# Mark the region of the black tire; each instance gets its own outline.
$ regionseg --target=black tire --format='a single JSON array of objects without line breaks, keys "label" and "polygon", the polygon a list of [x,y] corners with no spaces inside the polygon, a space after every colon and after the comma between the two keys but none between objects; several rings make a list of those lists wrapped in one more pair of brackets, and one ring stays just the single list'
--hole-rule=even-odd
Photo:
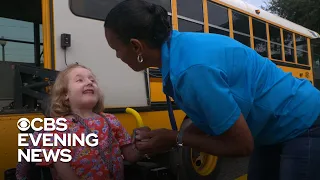
[{"label": "black tire", "polygon": [[[178,162],[179,166],[178,170],[177,170],[179,173],[179,179],[188,180],[218,180],[218,176],[220,171],[221,166],[220,159],[219,157],[215,168],[209,175],[205,176],[203,176],[198,173],[197,173],[192,164],[191,153],[191,148],[187,147],[183,147],[181,151],[178,154],[178,156],[176,160]],[[192,123],[190,119],[186,118],[181,125],[180,130],[184,130],[185,129]]]}]

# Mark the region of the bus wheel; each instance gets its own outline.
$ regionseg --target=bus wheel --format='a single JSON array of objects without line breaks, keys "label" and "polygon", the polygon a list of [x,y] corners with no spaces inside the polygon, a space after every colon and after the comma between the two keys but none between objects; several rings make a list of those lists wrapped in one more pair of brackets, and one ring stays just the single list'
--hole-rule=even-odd
[{"label": "bus wheel", "polygon": [[[206,153],[200,152],[188,147],[183,147],[178,156],[182,162],[181,161],[180,163],[178,158],[179,166],[179,174],[180,178],[178,179],[191,180],[217,180],[220,169],[220,165],[219,158],[216,156],[211,155]],[[185,129],[192,123],[190,119],[185,119],[182,124],[180,129],[183,130]]]}]

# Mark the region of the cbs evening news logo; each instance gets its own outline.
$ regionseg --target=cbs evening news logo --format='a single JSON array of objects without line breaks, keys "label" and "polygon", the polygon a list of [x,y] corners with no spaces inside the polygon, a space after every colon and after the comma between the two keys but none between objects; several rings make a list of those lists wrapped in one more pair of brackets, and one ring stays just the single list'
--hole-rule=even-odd
[{"label": "cbs evening news logo", "polygon": [[[35,118],[30,121],[26,118],[22,118],[18,120],[17,125],[18,129],[23,132],[27,131],[31,128],[34,132],[38,132],[38,135],[34,135],[33,133],[18,133],[18,147],[25,147],[25,150],[21,149],[18,149],[18,162],[21,162],[23,158],[27,162],[41,163],[42,162],[48,162],[52,161],[55,162],[59,161],[64,162],[69,162],[72,160],[71,151],[66,147],[83,146],[87,146],[94,147],[98,145],[98,137],[95,133],[91,133],[87,135],[81,133],[80,138],[77,134],[71,133],[66,133],[68,127],[66,123],[68,121],[64,118],[57,118],[59,119],[47,118],[42,119],[40,118]],[[33,148],[29,149],[29,146],[36,147],[49,147],[46,149],[35,149]],[[35,125],[36,121],[37,122],[43,123],[43,126],[37,127]],[[65,148],[53,150],[52,147],[61,147],[61,146]],[[62,132],[57,135],[57,131]]]}]

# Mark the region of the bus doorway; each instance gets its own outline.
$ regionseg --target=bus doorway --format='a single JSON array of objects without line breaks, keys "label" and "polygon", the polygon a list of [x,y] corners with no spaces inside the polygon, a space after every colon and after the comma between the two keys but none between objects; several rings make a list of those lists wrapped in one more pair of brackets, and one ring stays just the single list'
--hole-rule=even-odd
[{"label": "bus doorway", "polygon": [[50,62],[51,60],[51,38],[50,21],[49,0],[30,0],[26,1],[18,0],[12,0],[1,3],[0,8],[0,88],[0,125],[1,129],[0,134],[0,158],[2,163],[0,163],[0,180],[3,180],[3,175],[6,169],[16,167],[17,159],[17,151],[18,142],[17,142],[19,130],[17,128],[17,121],[21,116],[25,117],[32,116],[25,111],[28,107],[15,108],[15,91],[21,86],[15,88],[15,75],[15,67],[21,64],[36,67],[42,67],[47,68],[51,66]]},{"label": "bus doorway", "polygon": [[6,86],[6,88],[0,88],[0,110],[1,114],[6,114],[7,111],[14,111],[12,108],[14,96],[14,68],[16,64],[26,64],[31,66],[44,67],[44,54],[48,53],[44,51],[44,34],[43,19],[44,15],[42,9],[43,4],[42,4],[41,0],[31,0],[27,1],[15,0],[0,4],[0,43],[1,47],[0,54],[0,83]]}]

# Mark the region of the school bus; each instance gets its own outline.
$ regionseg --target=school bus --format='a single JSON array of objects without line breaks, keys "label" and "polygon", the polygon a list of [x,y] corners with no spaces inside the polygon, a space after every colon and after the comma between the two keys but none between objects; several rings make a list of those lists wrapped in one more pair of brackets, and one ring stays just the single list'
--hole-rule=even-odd
[{"label": "school bus", "polygon": [[[108,46],[104,36],[103,21],[109,10],[117,4],[119,0],[34,0],[24,1],[12,0],[0,5],[0,45],[2,46],[0,66],[0,81],[2,85],[0,89],[0,160],[0,170],[3,175],[6,170],[16,167],[17,161],[17,135],[19,131],[16,124],[18,119],[22,117],[32,118],[37,117],[43,117],[42,107],[46,105],[44,100],[48,92],[48,86],[53,83],[57,72],[63,69],[69,64],[77,62],[91,68],[97,76],[105,95],[105,111],[116,115],[128,131],[132,132],[136,125],[134,117],[125,113],[125,108],[130,107],[139,112],[145,124],[152,128],[171,128],[167,110],[166,98],[162,91],[161,74],[158,69],[151,68],[143,72],[134,72],[117,58],[114,51]],[[206,33],[216,33],[228,36],[254,49],[263,56],[267,57],[285,71],[290,72],[296,77],[309,79],[318,89],[320,85],[320,37],[318,33],[265,11],[239,0],[146,0],[161,5],[167,9],[171,18],[173,28],[180,31],[190,31]],[[221,158],[197,152],[189,148],[184,148],[182,153],[178,154],[183,162],[180,166],[185,170],[187,179],[245,179],[246,169],[248,158],[234,159]],[[185,113],[173,104],[174,114],[179,128],[187,117]],[[1,180],[5,177],[1,176]]]}]

